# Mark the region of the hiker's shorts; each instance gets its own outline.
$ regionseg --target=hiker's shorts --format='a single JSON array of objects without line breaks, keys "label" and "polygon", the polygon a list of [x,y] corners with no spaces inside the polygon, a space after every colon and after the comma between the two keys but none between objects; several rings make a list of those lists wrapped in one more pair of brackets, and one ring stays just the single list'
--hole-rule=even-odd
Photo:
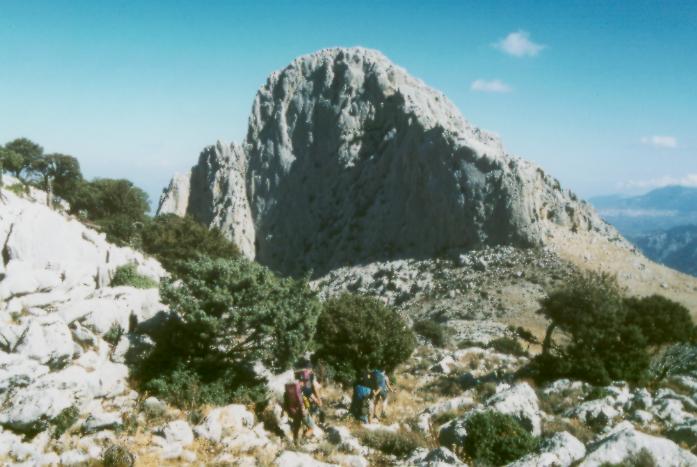
[{"label": "hiker's shorts", "polygon": [[316,427],[311,415],[308,412],[304,415],[300,415],[296,417],[293,417],[292,422],[292,427],[294,431],[300,430],[301,425],[305,425],[306,428],[313,429]]}]

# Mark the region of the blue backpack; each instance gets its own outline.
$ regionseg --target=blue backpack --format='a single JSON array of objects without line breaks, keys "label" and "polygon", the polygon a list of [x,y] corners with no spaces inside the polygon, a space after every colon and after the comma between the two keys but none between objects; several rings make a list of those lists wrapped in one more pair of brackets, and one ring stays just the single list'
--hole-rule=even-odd
[{"label": "blue backpack", "polygon": [[371,374],[373,386],[373,389],[385,390],[387,388],[385,376],[383,372],[378,370],[373,370]]},{"label": "blue backpack", "polygon": [[365,399],[370,397],[372,390],[368,387],[360,384],[355,386],[354,390],[355,398],[358,401],[362,401]]}]

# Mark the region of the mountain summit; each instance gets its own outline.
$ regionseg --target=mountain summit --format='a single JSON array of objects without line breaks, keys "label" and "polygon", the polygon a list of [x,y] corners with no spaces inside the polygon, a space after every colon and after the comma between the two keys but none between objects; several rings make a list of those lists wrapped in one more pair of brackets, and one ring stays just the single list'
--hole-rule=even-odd
[{"label": "mountain summit", "polygon": [[507,154],[496,137],[469,124],[443,94],[434,90],[392,63],[378,51],[359,48],[331,48],[300,57],[282,70],[272,74],[256,95],[244,144],[228,146],[222,143],[206,148],[189,174],[175,177],[161,199],[159,213],[189,214],[205,224],[221,228],[248,256],[283,272],[297,273],[310,269],[320,273],[336,267],[398,257],[430,257],[451,249],[469,249],[487,245],[506,244],[528,246],[545,244],[551,224],[573,231],[593,230],[610,236],[613,232],[586,203],[560,188],[559,182],[531,163]]}]

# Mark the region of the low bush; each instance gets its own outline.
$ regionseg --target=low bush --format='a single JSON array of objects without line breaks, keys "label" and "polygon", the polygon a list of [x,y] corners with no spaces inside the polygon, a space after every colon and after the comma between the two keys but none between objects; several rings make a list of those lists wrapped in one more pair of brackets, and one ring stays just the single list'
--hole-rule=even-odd
[{"label": "low bush", "polygon": [[28,186],[23,184],[24,183],[15,183],[4,188],[18,196],[21,196],[27,193],[28,193]]},{"label": "low bush", "polygon": [[396,432],[385,430],[364,430],[359,433],[358,437],[362,444],[376,450],[388,455],[392,455],[398,458],[403,458],[407,457],[419,447],[424,447],[426,443],[423,437],[417,433],[408,431],[401,430]]},{"label": "low bush", "polygon": [[180,217],[173,214],[167,214],[158,216],[144,224],[141,235],[142,247],[144,251],[158,259],[168,272],[175,274],[182,273],[181,262],[203,256],[211,258],[220,258],[233,259],[239,257],[240,253],[235,244],[225,238],[217,228],[210,229],[189,217]]},{"label": "low bush", "polygon": [[119,323],[113,323],[110,327],[108,331],[102,336],[105,341],[113,346],[117,344],[121,338],[124,333],[124,330]]},{"label": "low bush", "polygon": [[491,348],[500,353],[508,354],[518,356],[523,356],[528,354],[522,347],[518,339],[509,337],[502,337],[492,340],[487,347]]},{"label": "low bush", "polygon": [[659,465],[656,460],[648,449],[643,448],[637,452],[626,457],[625,459],[618,463],[607,462],[600,465],[600,467],[656,467]]},{"label": "low bush", "polygon": [[116,268],[114,275],[111,281],[111,287],[124,286],[129,286],[141,289],[157,288],[158,284],[156,281],[146,276],[139,274],[137,270],[137,266],[130,262],[129,264],[123,265]]},{"label": "low bush", "polygon": [[77,422],[79,415],[79,411],[76,406],[71,406],[62,411],[50,422],[53,427],[52,434],[53,438],[57,439]]},{"label": "low bush", "polygon": [[101,461],[104,467],[133,467],[135,463],[135,457],[126,447],[114,444],[110,446],[103,452]]},{"label": "low bush", "polygon": [[413,328],[416,333],[430,341],[430,343],[436,347],[446,347],[448,344],[448,327],[429,319],[415,321]]},{"label": "low bush", "polygon": [[659,345],[676,342],[687,342],[695,337],[695,327],[688,309],[682,305],[659,295],[653,295],[648,297],[638,298],[625,298],[625,305],[627,309],[627,317],[626,322],[631,325],[635,325],[640,328],[649,345]]},{"label": "low bush", "polygon": [[472,415],[465,423],[467,436],[462,447],[467,456],[477,465],[505,465],[535,450],[539,444],[539,440],[526,431],[515,418],[508,415],[493,412],[482,412]]},{"label": "low bush", "polygon": [[335,380],[345,384],[350,384],[360,372],[378,368],[390,373],[401,363],[410,357],[416,345],[415,336],[396,311],[374,298],[349,294],[345,294],[339,297],[328,300],[318,320],[315,341],[317,346],[316,355],[317,359],[333,368]]}]

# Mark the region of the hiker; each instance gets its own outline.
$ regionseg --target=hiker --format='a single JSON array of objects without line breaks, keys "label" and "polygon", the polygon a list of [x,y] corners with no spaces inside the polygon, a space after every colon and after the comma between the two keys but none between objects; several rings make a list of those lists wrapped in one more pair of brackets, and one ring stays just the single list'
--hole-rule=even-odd
[{"label": "hiker", "polygon": [[371,387],[370,374],[366,372],[358,378],[354,385],[353,395],[351,403],[351,413],[356,419],[363,423],[369,423],[369,419],[371,411],[371,404],[372,400],[371,396],[372,392]]},{"label": "hiker", "polygon": [[378,410],[380,413],[379,418],[384,418],[387,405],[388,394],[392,389],[389,379],[384,370],[374,369],[371,373],[371,384],[373,404],[372,419],[377,422],[378,416]]},{"label": "hiker", "polygon": [[312,416],[319,416],[321,422],[324,422],[324,413],[322,409],[322,401],[320,392],[321,388],[309,361],[305,359],[301,362],[300,366],[301,368],[295,371],[295,378],[301,383],[303,396],[309,403],[309,411]]},{"label": "hiker", "polygon": [[[297,445],[302,437],[307,437],[311,435],[315,426],[310,410],[310,402],[308,398],[304,396],[303,389],[303,382],[296,380],[285,385],[284,400],[283,408],[291,420],[291,425],[294,443]],[[301,435],[300,431],[304,424],[306,430]]]}]

